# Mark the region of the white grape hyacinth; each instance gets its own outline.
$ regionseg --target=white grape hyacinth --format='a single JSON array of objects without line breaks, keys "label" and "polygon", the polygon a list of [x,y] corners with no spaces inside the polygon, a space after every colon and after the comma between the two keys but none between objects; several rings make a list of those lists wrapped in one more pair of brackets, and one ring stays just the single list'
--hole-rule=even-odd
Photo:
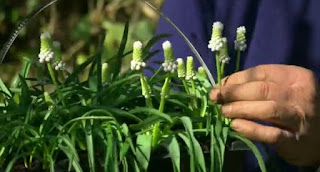
[{"label": "white grape hyacinth", "polygon": [[247,47],[246,40],[246,28],[243,26],[237,28],[237,34],[235,42],[234,40],[235,50],[244,51],[245,51]]},{"label": "white grape hyacinth", "polygon": [[49,62],[54,58],[54,52],[51,50],[47,50],[49,51],[41,52],[39,53],[38,58],[39,56],[39,61],[40,63]]},{"label": "white grape hyacinth", "polygon": [[170,42],[171,41],[165,41],[162,45],[162,47],[164,51],[165,60],[163,64],[162,65],[165,72],[175,73],[174,72],[176,71],[177,67],[176,61],[175,61],[173,53],[172,46]]},{"label": "white grape hyacinth", "polygon": [[131,70],[139,70],[146,67],[146,63],[144,61],[143,63],[142,52],[142,46],[143,46],[141,42],[140,41],[136,41],[135,43],[134,41],[133,48],[133,58],[131,62]]},{"label": "white grape hyacinth", "polygon": [[218,21],[219,22],[214,22],[212,28],[212,34],[210,42],[209,40],[208,48],[211,49],[212,52],[219,51],[223,46],[222,36],[222,32],[224,27],[222,23]]},{"label": "white grape hyacinth", "polygon": [[61,61],[57,63],[54,68],[56,71],[61,70],[65,70],[65,68],[66,64],[63,62]]},{"label": "white grape hyacinth", "polygon": [[54,53],[52,49],[51,48],[51,36],[49,32],[46,32],[42,33],[40,37],[41,43],[40,52],[38,56],[39,57],[39,61],[40,63],[49,62],[54,58]]}]

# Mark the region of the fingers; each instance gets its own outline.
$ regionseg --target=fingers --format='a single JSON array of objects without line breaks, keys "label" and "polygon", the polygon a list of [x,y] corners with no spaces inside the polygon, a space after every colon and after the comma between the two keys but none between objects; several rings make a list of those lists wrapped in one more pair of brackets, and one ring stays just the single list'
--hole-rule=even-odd
[{"label": "fingers", "polygon": [[297,72],[296,67],[285,65],[260,65],[246,70],[235,73],[227,77],[222,80],[222,85],[228,85],[241,84],[249,82],[258,81],[265,81],[277,83],[283,83],[285,80],[289,84],[293,81],[295,81],[297,76],[300,73],[294,74],[291,72]]},{"label": "fingers", "polygon": [[234,119],[231,124],[231,127],[245,137],[246,137],[252,140],[261,142],[269,144],[280,144],[284,142],[289,139],[291,139],[295,136],[291,132],[274,127],[270,126],[266,126],[250,121],[242,119]]},{"label": "fingers", "polygon": [[222,80],[222,86],[229,85],[241,84],[254,81],[264,81],[267,79],[267,75],[268,76],[264,66],[258,66],[242,71],[238,72],[226,77]]},{"label": "fingers", "polygon": [[210,99],[218,103],[224,103],[238,101],[264,101],[262,100],[286,101],[289,99],[290,95],[289,89],[279,86],[274,83],[270,82],[256,81],[255,82],[251,82],[242,84],[234,85],[229,85],[218,88],[213,89],[210,94]]},{"label": "fingers", "polygon": [[299,128],[301,121],[294,108],[291,108],[282,104],[280,104],[274,101],[241,101],[239,102],[235,102],[228,104],[222,106],[221,111],[224,116],[230,118],[238,118],[251,120],[255,120],[269,122],[290,130],[291,131],[299,131]]}]

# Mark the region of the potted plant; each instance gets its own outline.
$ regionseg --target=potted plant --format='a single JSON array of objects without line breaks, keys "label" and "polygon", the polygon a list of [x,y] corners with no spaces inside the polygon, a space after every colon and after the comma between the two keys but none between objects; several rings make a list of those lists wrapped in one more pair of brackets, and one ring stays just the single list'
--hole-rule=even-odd
[{"label": "potted plant", "polygon": [[[24,58],[24,66],[14,87],[7,88],[0,79],[0,90],[4,97],[0,113],[0,169],[7,171],[31,170],[62,171],[145,171],[156,171],[160,168],[167,171],[206,171],[217,172],[222,171],[226,160],[225,155],[228,150],[226,145],[231,144],[236,140],[243,142],[255,153],[262,172],[266,170],[262,157],[255,145],[249,140],[231,130],[230,125],[231,120],[223,117],[220,111],[220,106],[210,101],[208,97],[208,92],[215,84],[214,80],[205,64],[195,70],[193,57],[187,57],[187,61],[175,58],[173,45],[167,40],[163,44],[164,59],[159,68],[149,67],[148,61],[159,51],[151,51],[151,47],[164,36],[160,35],[153,38],[144,46],[139,40],[133,44],[132,51],[125,52],[127,41],[129,24],[124,29],[121,45],[116,56],[107,58],[103,56],[104,48],[104,35],[102,35],[93,55],[80,65],[70,72],[65,69],[65,64],[58,55],[60,50],[54,47],[52,38],[49,32],[42,33],[40,37],[41,48],[37,60]],[[212,38],[208,47],[216,53],[217,84],[221,84],[221,80],[224,75],[224,67],[229,61],[227,41],[222,35],[223,24],[217,21],[213,26]],[[242,51],[246,49],[245,34],[245,27],[240,27],[237,32],[236,48],[238,52],[238,62]],[[121,59],[129,53],[132,57],[129,71],[120,74]],[[40,66],[44,75],[42,79],[29,77],[30,67]],[[90,70],[85,80],[80,80],[78,75],[86,69]],[[7,50],[13,42],[14,38],[4,48],[1,54],[5,55]],[[145,75],[144,70],[149,70],[152,75]],[[192,44],[184,37],[194,51]],[[201,57],[196,53],[196,57],[201,61]],[[19,29],[27,22],[23,22]],[[15,32],[14,37],[19,33]]]}]

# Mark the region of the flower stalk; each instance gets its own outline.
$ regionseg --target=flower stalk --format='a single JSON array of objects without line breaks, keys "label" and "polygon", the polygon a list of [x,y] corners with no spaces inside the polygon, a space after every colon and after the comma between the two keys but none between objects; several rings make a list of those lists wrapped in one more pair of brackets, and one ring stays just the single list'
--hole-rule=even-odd
[{"label": "flower stalk", "polygon": [[190,82],[191,86],[191,91],[192,89],[191,96],[191,100],[193,109],[196,109],[198,107],[197,104],[196,93],[196,89],[194,80],[196,80],[197,79],[195,73],[194,65],[194,61],[192,56],[188,56],[187,58],[186,71],[186,80]]},{"label": "flower stalk", "polygon": [[209,40],[208,48],[211,49],[212,52],[215,52],[215,61],[216,65],[217,75],[218,84],[221,85],[221,81],[222,77],[221,73],[220,56],[219,52],[223,47],[223,43],[222,32],[224,27],[222,23],[218,21],[219,22],[214,22],[212,28],[212,34],[210,42]]},{"label": "flower stalk", "polygon": [[53,59],[55,55],[52,49],[52,43],[51,36],[49,32],[44,32],[46,33],[41,34],[40,40],[41,44],[39,56],[39,62],[42,63],[46,63],[51,79],[55,86],[56,87],[57,93],[64,107],[65,106],[66,106],[57,81],[54,70],[51,64],[51,62]]},{"label": "flower stalk", "polygon": [[237,32],[236,39],[234,42],[235,48],[236,51],[237,49],[237,59],[235,72],[238,72],[240,69],[240,60],[241,52],[244,52],[245,51],[247,47],[246,40],[246,28],[244,26],[240,26],[242,27],[237,28]]},{"label": "flower stalk", "polygon": [[145,98],[146,102],[146,106],[150,108],[154,108],[153,107],[151,96],[151,88],[148,83],[143,73],[142,69],[146,67],[146,63],[143,60],[142,53],[143,55],[143,46],[141,42],[140,41],[136,41],[133,45],[133,54],[131,64],[131,70],[133,70],[138,71],[140,75],[140,79],[142,91],[142,94]]},{"label": "flower stalk", "polygon": [[[159,108],[158,110],[161,112],[163,112],[164,111],[165,103],[169,93],[170,89],[171,78],[171,74],[175,72],[177,68],[177,66],[174,55],[171,43],[168,41],[166,41],[162,44],[163,48],[165,61],[164,62],[162,65],[165,72],[167,72],[165,81],[162,87],[161,94],[161,96]],[[159,122],[155,124],[153,131],[152,143],[152,147],[155,147],[158,142],[160,139],[161,133],[160,128],[160,124]]]},{"label": "flower stalk", "polygon": [[225,66],[228,62],[229,64],[230,58],[228,54],[228,50],[227,39],[225,38],[221,39],[223,40],[223,46],[220,51],[219,55],[220,55],[219,59],[219,63],[221,63],[221,69],[220,76],[221,74],[220,78],[222,79],[224,77],[225,67]]},{"label": "flower stalk", "polygon": [[190,95],[190,92],[189,87],[186,81],[186,69],[184,61],[182,58],[179,58],[175,61],[177,61],[177,70],[178,78],[180,78],[182,82],[184,87],[187,94]]}]

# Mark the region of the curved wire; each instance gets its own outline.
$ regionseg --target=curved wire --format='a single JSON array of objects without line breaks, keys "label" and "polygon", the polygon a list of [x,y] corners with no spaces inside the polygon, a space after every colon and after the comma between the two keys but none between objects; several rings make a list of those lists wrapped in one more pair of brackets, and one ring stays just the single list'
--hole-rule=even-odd
[{"label": "curved wire", "polygon": [[28,24],[30,20],[34,18],[34,17],[45,9],[59,0],[52,0],[42,5],[38,8],[34,10],[24,19],[20,22],[16,28],[11,34],[8,40],[9,41],[6,41],[3,47],[0,52],[0,63],[1,65],[8,51],[15,40],[16,38],[19,34],[22,29],[23,28]]},{"label": "curved wire", "polygon": [[155,11],[168,23],[172,26],[185,41],[198,60],[202,66],[203,66],[206,71],[210,82],[213,87],[215,84],[215,82],[211,73],[204,61],[200,54],[199,53],[195,48],[188,38],[185,35],[170,19],[161,12],[158,10],[152,5],[146,1],[142,1]]}]

